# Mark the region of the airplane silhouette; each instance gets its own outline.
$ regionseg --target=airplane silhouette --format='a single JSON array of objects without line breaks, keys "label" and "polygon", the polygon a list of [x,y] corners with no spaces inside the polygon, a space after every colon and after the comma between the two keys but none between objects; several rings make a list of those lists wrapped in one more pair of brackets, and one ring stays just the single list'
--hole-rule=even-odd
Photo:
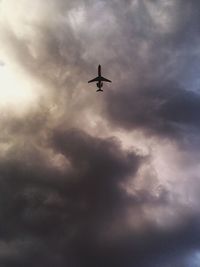
[{"label": "airplane silhouette", "polygon": [[98,88],[97,92],[102,91],[103,93],[103,90],[101,89],[103,86],[103,82],[113,82],[107,79],[102,76],[101,75],[101,65],[99,65],[98,68],[98,76],[95,78],[89,81],[88,82],[88,83],[95,82],[97,81],[96,85],[99,89]]}]

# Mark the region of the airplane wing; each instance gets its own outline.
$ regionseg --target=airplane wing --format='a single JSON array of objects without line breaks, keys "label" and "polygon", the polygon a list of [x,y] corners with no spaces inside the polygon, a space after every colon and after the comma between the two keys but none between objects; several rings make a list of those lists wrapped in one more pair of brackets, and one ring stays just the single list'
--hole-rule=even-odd
[{"label": "airplane wing", "polygon": [[99,81],[100,79],[101,78],[97,77],[93,79],[89,81],[87,82],[89,83]]},{"label": "airplane wing", "polygon": [[101,76],[101,81],[108,82],[112,82],[112,81],[105,78]]}]

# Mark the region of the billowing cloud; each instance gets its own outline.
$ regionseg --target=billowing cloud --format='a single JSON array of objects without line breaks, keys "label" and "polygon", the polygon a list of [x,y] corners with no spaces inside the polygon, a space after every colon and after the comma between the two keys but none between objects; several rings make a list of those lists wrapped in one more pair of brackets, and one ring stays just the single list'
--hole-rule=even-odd
[{"label": "billowing cloud", "polygon": [[[70,258],[70,249],[69,245],[75,243],[75,248],[78,249],[78,239],[83,235],[87,233],[89,239],[100,242],[102,235],[106,235],[107,230],[104,227],[112,227],[119,214],[124,212],[124,208],[128,199],[120,184],[125,181],[131,175],[135,175],[142,159],[142,158],[131,152],[122,151],[116,141],[111,139],[105,140],[92,137],[76,130],[64,132],[56,132],[52,137],[53,147],[57,154],[56,163],[45,161],[39,150],[35,148],[29,150],[21,148],[20,159],[12,158],[1,161],[1,233],[2,241],[8,248],[8,253],[1,256],[4,263],[9,265],[9,257],[12,252],[12,247],[16,252],[17,256],[12,259],[16,264],[26,259],[28,252],[30,257],[28,260],[32,261],[31,250],[35,248],[35,253],[40,257],[35,261],[39,264],[48,264],[49,261],[56,262],[56,254],[65,260],[62,264],[66,263],[68,258]],[[48,241],[53,254],[48,261],[44,256],[41,263],[42,252],[45,256],[47,252]],[[57,247],[58,251],[54,251],[54,246]],[[27,242],[27,249],[23,248]],[[12,242],[11,249],[9,243]]]},{"label": "billowing cloud", "polygon": [[[47,2],[23,0],[1,0],[0,6],[0,129],[0,261],[2,266],[111,266],[168,267],[187,266],[196,267],[199,257],[199,194],[200,190],[199,175],[199,115],[200,107],[199,84],[199,4],[195,1],[168,0],[161,1],[139,0],[125,1],[75,1],[51,0]],[[114,82],[100,94],[95,93],[95,85],[88,85],[87,81],[96,75],[96,66],[101,63],[103,74]]]},{"label": "billowing cloud", "polygon": [[[71,265],[90,266],[100,263],[106,266],[118,264],[119,266],[140,264],[140,266],[153,266],[163,260],[176,260],[179,254],[191,248],[197,249],[199,244],[198,231],[198,223],[194,217],[188,218],[169,229],[163,229],[149,223],[143,212],[144,207],[149,206],[150,198],[140,192],[135,196],[128,194],[122,185],[129,182],[131,177],[135,176],[141,164],[145,164],[146,159],[136,154],[132,151],[122,151],[116,140],[95,138],[75,129],[67,131],[60,130],[53,133],[51,138],[52,146],[57,155],[57,165],[50,164],[50,162],[44,161],[43,157],[38,149],[22,150],[20,159],[1,160],[1,228],[2,248],[1,263],[7,266],[31,264],[30,266],[38,265],[59,264],[59,266]],[[141,217],[139,223],[136,227],[129,217],[130,209],[136,215]],[[160,200],[164,197],[159,197],[154,205],[168,204]]]}]

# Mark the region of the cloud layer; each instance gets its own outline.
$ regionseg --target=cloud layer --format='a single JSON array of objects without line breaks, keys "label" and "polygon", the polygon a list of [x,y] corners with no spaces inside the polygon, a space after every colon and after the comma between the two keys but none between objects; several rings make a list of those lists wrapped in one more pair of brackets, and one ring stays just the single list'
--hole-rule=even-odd
[{"label": "cloud layer", "polygon": [[[200,107],[199,84],[199,4],[195,1],[165,1],[135,0],[124,3],[120,1],[56,1],[52,0],[48,2],[21,0],[16,3],[12,0],[2,1],[0,3],[0,99],[0,123],[1,127],[0,142],[0,260],[2,266],[60,266],[110,266],[169,267],[188,266],[197,267],[199,256],[199,157],[199,115]],[[103,75],[114,81],[111,86],[104,85],[105,89],[103,94],[97,94],[94,87],[87,84],[87,80],[96,75],[96,67],[99,63],[103,66]]]}]

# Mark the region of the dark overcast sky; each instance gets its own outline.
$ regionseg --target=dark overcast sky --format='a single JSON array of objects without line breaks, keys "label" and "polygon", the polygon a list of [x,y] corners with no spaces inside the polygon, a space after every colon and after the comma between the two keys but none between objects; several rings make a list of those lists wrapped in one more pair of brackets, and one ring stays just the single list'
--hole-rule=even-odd
[{"label": "dark overcast sky", "polygon": [[[45,1],[17,0],[0,0],[0,205],[0,266],[5,267],[97,267],[200,267],[200,134],[200,2],[193,0],[130,0],[126,1],[114,0],[53,0]],[[103,94],[96,93],[95,85],[86,82],[96,76],[98,63],[102,65],[103,75],[112,80],[113,84],[105,84]]]}]

